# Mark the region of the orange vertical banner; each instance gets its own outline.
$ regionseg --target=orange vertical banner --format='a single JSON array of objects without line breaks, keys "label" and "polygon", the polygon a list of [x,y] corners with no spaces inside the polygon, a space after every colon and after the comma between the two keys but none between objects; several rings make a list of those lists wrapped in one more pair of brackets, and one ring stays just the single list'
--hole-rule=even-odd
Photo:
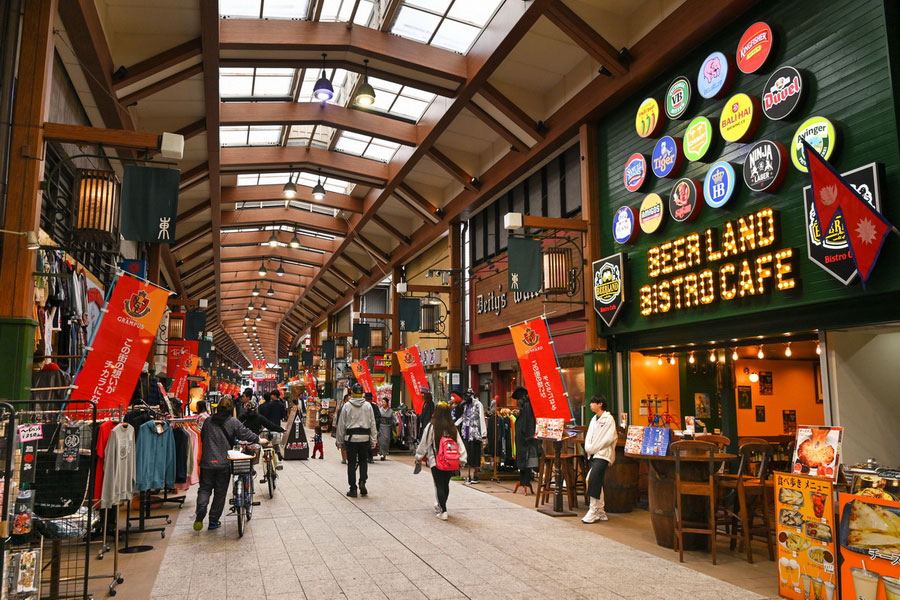
[{"label": "orange vertical banner", "polygon": [[189,402],[189,393],[190,383],[187,377],[195,374],[199,366],[199,357],[193,355],[188,352],[184,352],[180,356],[174,379],[172,384],[171,391],[174,396],[183,402]]},{"label": "orange vertical banner", "polygon": [[316,382],[314,377],[310,369],[306,369],[304,372],[305,385],[308,397],[315,398],[317,397],[317,391]]},{"label": "orange vertical banner", "polygon": [[424,368],[418,348],[415,346],[410,348],[396,351],[397,359],[406,384],[413,402],[413,407],[417,415],[421,414],[424,402],[424,398],[421,389],[423,387],[430,389],[426,377]]},{"label": "orange vertical banner", "polygon": [[371,393],[374,399],[376,393],[376,389],[366,360],[362,360],[350,364],[352,372],[363,388],[364,393]]},{"label": "orange vertical banner", "polygon": [[524,380],[536,418],[563,419],[567,423],[572,417],[564,384],[561,377],[555,350],[547,321],[543,316],[509,327]]}]

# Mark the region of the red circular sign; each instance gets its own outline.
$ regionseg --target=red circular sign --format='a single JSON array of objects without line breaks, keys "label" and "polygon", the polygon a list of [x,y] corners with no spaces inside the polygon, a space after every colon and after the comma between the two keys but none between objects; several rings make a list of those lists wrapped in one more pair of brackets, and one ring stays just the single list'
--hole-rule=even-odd
[{"label": "red circular sign", "polygon": [[647,164],[646,157],[640,153],[635,153],[628,158],[624,171],[624,184],[626,189],[632,192],[637,191],[642,187],[646,180],[647,172]]},{"label": "red circular sign", "polygon": [[760,69],[771,55],[773,48],[773,33],[771,28],[766,22],[757,22],[750,26],[744,33],[739,42],[736,54],[736,62],[739,70],[746,74],[754,73]]}]

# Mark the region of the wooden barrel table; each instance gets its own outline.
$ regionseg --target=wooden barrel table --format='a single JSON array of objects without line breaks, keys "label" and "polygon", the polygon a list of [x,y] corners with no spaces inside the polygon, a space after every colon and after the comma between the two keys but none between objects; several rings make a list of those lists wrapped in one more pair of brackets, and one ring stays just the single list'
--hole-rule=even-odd
[{"label": "wooden barrel table", "polygon": [[604,482],[604,498],[606,511],[614,513],[627,513],[632,511],[638,501],[639,493],[638,485],[640,466],[639,461],[625,455],[623,446],[617,446],[615,462],[608,468]]}]

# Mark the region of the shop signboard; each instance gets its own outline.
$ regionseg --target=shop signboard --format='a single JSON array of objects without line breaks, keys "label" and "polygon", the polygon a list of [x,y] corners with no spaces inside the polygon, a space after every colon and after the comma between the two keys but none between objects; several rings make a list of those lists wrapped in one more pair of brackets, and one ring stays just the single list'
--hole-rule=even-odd
[{"label": "shop signboard", "polygon": [[253,370],[252,370],[251,379],[255,381],[264,381],[266,378],[266,364],[265,360],[260,360],[256,359],[252,361]]},{"label": "shop signboard", "polygon": [[838,550],[840,557],[840,597],[855,600],[900,600],[900,502],[894,499],[839,493],[838,498],[838,513],[840,521],[838,536]]},{"label": "shop signboard", "polygon": [[195,374],[199,365],[199,358],[187,352],[185,352],[180,355],[179,364],[172,382],[170,393],[183,402],[187,402],[189,393],[190,383],[189,377]]},{"label": "shop signboard", "polygon": [[436,348],[428,348],[419,350],[423,366],[426,367],[438,367],[442,366],[444,357],[442,349]]},{"label": "shop signboard", "polygon": [[689,124],[685,132],[683,140],[683,151],[685,156],[688,160],[693,162],[701,160],[706,156],[712,144],[713,134],[713,129],[709,119],[703,116],[697,116]]},{"label": "shop signboard", "polygon": [[697,181],[689,178],[682,178],[675,183],[669,198],[669,213],[673,220],[677,222],[689,222],[694,220],[698,215],[703,202],[702,188]]},{"label": "shop signboard", "polygon": [[639,136],[643,138],[652,137],[656,137],[662,129],[663,121],[661,117],[659,104],[657,100],[651,97],[644,100],[639,107],[635,119],[635,128]]},{"label": "shop signboard", "polygon": [[791,66],[782,66],[772,73],[765,85],[763,92],[762,109],[767,118],[771,120],[780,120],[792,115],[801,102],[804,90],[803,77],[799,70]]},{"label": "shop signboard", "polygon": [[618,244],[629,244],[633,242],[637,234],[637,218],[633,208],[626,206],[618,208],[613,218],[613,237]]},{"label": "shop signboard", "polygon": [[667,135],[659,139],[654,148],[651,158],[651,167],[653,172],[657,177],[662,178],[674,177],[680,169],[684,158],[682,140]]},{"label": "shop signboard", "polygon": [[755,192],[775,192],[783,181],[786,173],[787,149],[778,142],[763,140],[753,145],[745,158],[743,166],[743,177],[746,187]]},{"label": "shop signboard", "polygon": [[622,252],[599,259],[593,263],[593,287],[594,309],[608,328],[613,324],[626,300],[625,261]]},{"label": "shop signboard", "polygon": [[804,173],[808,172],[807,159],[803,144],[805,140],[825,161],[829,160],[833,153],[837,144],[837,130],[829,119],[821,116],[813,116],[800,125],[792,137],[790,151],[793,164],[796,169]]},{"label": "shop signboard", "polygon": [[624,185],[627,190],[631,192],[639,191],[643,186],[647,177],[647,161],[645,156],[640,153],[634,153],[627,159],[624,171]]},{"label": "shop signboard", "polygon": [[303,419],[298,407],[292,407],[288,419],[289,427],[287,431],[286,439],[283,443],[283,454],[285,460],[305,460],[309,458],[309,447],[304,426]]},{"label": "shop signboard", "polygon": [[414,346],[409,348],[396,351],[398,363],[409,393],[413,403],[413,407],[416,414],[421,414],[424,403],[423,389],[430,390],[424,369],[421,355],[417,346]]},{"label": "shop signboard", "polygon": [[70,399],[75,400],[93,400],[100,409],[128,405],[145,362],[152,347],[170,292],[157,286],[122,272],[116,279],[104,314],[99,324],[82,367],[75,379]]},{"label": "shop signboard", "polygon": [[737,67],[743,73],[748,74],[753,73],[761,69],[772,54],[774,40],[771,27],[766,22],[757,22],[750,26],[744,33],[739,41],[736,56]]},{"label": "shop signboard", "polygon": [[311,369],[305,369],[304,374],[304,380],[306,392],[307,396],[313,398],[317,398],[317,389],[316,382],[315,378]]},{"label": "shop signboard", "polygon": [[[822,235],[816,213],[811,185],[803,188],[806,225],[806,239],[809,259],[844,285],[848,285],[857,277],[858,273],[852,254],[842,214],[836,215],[826,234]],[[861,197],[879,212],[882,212],[881,193],[881,166],[877,163],[872,163],[842,174],[842,176],[854,188]]]},{"label": "shop signboard", "polygon": [[760,112],[758,98],[739,92],[728,99],[722,109],[719,121],[719,130],[723,139],[730,142],[740,142],[745,141],[753,135],[759,123]]},{"label": "shop signboard", "polygon": [[562,419],[565,423],[572,420],[568,399],[546,317],[538,317],[510,327],[510,331],[522,374],[533,407],[535,418]]},{"label": "shop signboard", "polygon": [[733,195],[736,188],[736,174],[732,165],[726,161],[721,161],[712,165],[707,172],[704,182],[703,195],[705,201],[707,205],[713,208],[719,208],[726,205]]},{"label": "shop signboard", "polygon": [[775,473],[775,522],[779,592],[782,597],[794,600],[836,600],[836,551],[835,538],[837,534],[833,503],[833,483],[829,479],[799,474]]},{"label": "shop signboard", "polygon": [[703,98],[709,99],[722,97],[729,90],[734,73],[734,69],[728,57],[721,52],[716,51],[710,54],[702,63],[698,74],[697,85],[698,91]]},{"label": "shop signboard", "polygon": [[365,360],[362,360],[349,364],[354,376],[361,385],[364,393],[370,393],[374,396],[376,394],[376,390],[367,361]]},{"label": "shop signboard", "polygon": [[678,76],[670,85],[667,90],[665,97],[665,109],[667,117],[674,120],[680,119],[684,117],[690,105],[692,97],[692,90],[690,80],[684,76]]}]

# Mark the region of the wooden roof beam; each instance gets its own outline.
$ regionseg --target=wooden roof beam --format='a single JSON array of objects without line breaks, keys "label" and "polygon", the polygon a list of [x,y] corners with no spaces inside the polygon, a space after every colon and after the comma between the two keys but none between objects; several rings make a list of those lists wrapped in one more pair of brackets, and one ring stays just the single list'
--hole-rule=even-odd
[{"label": "wooden roof beam", "polygon": [[271,260],[286,259],[308,264],[312,266],[321,267],[324,262],[324,254],[298,249],[277,247],[273,248],[266,246],[255,246],[257,247],[221,248],[220,263],[239,262],[249,260]]},{"label": "wooden roof beam", "polygon": [[176,240],[176,243],[171,247],[172,251],[176,252],[195,241],[204,236],[211,231],[209,223],[205,223],[193,231]]},{"label": "wooden roof beam", "polygon": [[180,223],[205,212],[209,209],[209,203],[208,199],[201,202],[195,206],[178,215],[176,223]]},{"label": "wooden roof beam", "polygon": [[205,175],[208,176],[209,172],[209,162],[203,162],[181,173],[180,180],[180,187],[182,190],[189,183],[196,179]]},{"label": "wooden roof beam", "polygon": [[344,260],[359,271],[365,276],[371,275],[371,271],[363,266],[345,252],[344,252],[336,256]]},{"label": "wooden roof beam", "polygon": [[[280,242],[288,245],[293,236],[292,232],[282,231],[261,230],[249,232],[231,232],[222,234],[221,244],[222,248],[236,246],[257,246],[268,241],[273,233]],[[298,238],[301,243],[301,248],[320,250],[327,252],[332,252],[336,245],[335,240],[328,240],[298,233]],[[289,251],[293,249],[288,247]]]},{"label": "wooden roof beam", "polygon": [[515,103],[514,103],[488,82],[485,82],[478,92],[485,99],[511,121],[531,137],[536,140],[541,140],[544,136],[542,128]]},{"label": "wooden roof beam", "polygon": [[168,245],[162,245],[161,250],[161,255],[162,261],[171,277],[173,286],[178,294],[182,296],[184,295],[185,291],[184,285],[180,277],[177,265],[170,246]]},{"label": "wooden roof beam", "polygon": [[519,151],[526,149],[528,146],[502,124],[483,109],[473,102],[470,102],[467,106],[468,110],[486,125],[506,140],[510,145],[512,150]]},{"label": "wooden roof beam", "polygon": [[271,224],[280,223],[294,225],[307,229],[319,231],[338,236],[345,236],[348,228],[346,221],[326,215],[290,208],[276,208],[248,209],[225,211],[221,212],[221,224],[227,226],[258,224]]},{"label": "wooden roof beam", "polygon": [[129,67],[123,67],[117,74],[121,71],[123,75],[119,77],[114,76],[113,89],[117,91],[130,86],[138,84],[151,77],[163,71],[193,58],[201,55],[201,38],[195,38],[139,62]]},{"label": "wooden roof beam", "polygon": [[616,76],[623,76],[628,70],[619,57],[619,52],[604,38],[595,31],[591,26],[560,0],[554,0],[544,15],[557,27],[611,73]]},{"label": "wooden roof beam", "polygon": [[[241,186],[226,187],[222,189],[222,205],[228,205],[243,202],[284,201],[283,190],[283,184],[273,185]],[[354,213],[363,213],[363,201],[359,198],[329,191],[323,200],[317,200],[312,197],[312,189],[303,185],[297,185],[297,194],[293,200],[343,210]]]},{"label": "wooden roof beam", "polygon": [[397,240],[403,245],[409,245],[410,241],[410,238],[404,234],[377,214],[372,216],[372,220]]},{"label": "wooden roof beam", "polygon": [[285,147],[275,146],[271,147],[234,147],[221,149],[221,165],[223,169],[231,170],[274,167],[298,169],[304,167],[320,167],[325,174],[332,174],[340,178],[360,182],[367,182],[371,185],[378,183],[383,184],[389,177],[388,165],[381,162],[314,147],[291,146]]},{"label": "wooden roof beam", "polygon": [[327,302],[326,306],[334,304],[335,299],[329,297],[323,292],[316,288],[312,288],[309,290],[319,296]]},{"label": "wooden roof beam", "polygon": [[429,151],[428,155],[434,162],[464,186],[464,188],[470,191],[476,191],[478,187],[478,179],[468,173],[442,152],[433,145]]},{"label": "wooden roof beam", "polygon": [[[226,275],[231,279],[221,281],[221,286],[229,281],[238,279],[242,277],[259,279],[258,269],[262,261],[258,259],[252,259],[242,262],[230,262],[221,265],[221,272]],[[286,263],[281,263],[285,268],[286,276],[307,278],[312,278],[317,272],[316,268]],[[270,269],[267,265],[267,270],[274,274],[275,269]]]},{"label": "wooden roof beam", "polygon": [[334,276],[346,285],[351,288],[355,287],[356,284],[354,280],[347,275],[346,273],[339,269],[336,265],[332,264],[326,272]]},{"label": "wooden roof beam", "polygon": [[261,283],[264,285],[269,284],[276,288],[286,287],[282,291],[286,293],[292,293],[296,291],[291,288],[303,288],[306,286],[302,283],[296,283],[284,280],[284,278],[272,277],[271,275],[264,278],[260,278],[236,279],[227,281],[222,284],[224,290],[236,290],[245,289],[252,290],[253,287],[257,287]]},{"label": "wooden roof beam", "polygon": [[386,264],[390,261],[390,256],[381,250],[372,242],[369,239],[365,238],[361,232],[357,232],[351,241],[355,243],[377,261]]},{"label": "wooden roof beam", "polygon": [[146,86],[120,99],[120,103],[127,107],[185,80],[190,78],[203,72],[203,67],[202,62],[185,68],[163,79]]},{"label": "wooden roof beam", "polygon": [[403,145],[414,146],[419,140],[418,125],[375,113],[326,103],[306,102],[229,102],[223,104],[221,110],[222,125],[299,125],[318,124],[387,140]]},{"label": "wooden roof beam", "polygon": [[410,186],[405,183],[400,183],[394,193],[394,195],[399,198],[408,206],[431,223],[436,223],[440,221],[440,209],[435,206]]},{"label": "wooden roof beam", "polygon": [[344,294],[344,291],[340,290],[325,279],[320,277],[319,282],[321,283],[337,294],[339,297]]},{"label": "wooden roof beam", "polygon": [[211,251],[214,244],[210,243],[178,261],[180,265],[181,264],[187,263]]}]

